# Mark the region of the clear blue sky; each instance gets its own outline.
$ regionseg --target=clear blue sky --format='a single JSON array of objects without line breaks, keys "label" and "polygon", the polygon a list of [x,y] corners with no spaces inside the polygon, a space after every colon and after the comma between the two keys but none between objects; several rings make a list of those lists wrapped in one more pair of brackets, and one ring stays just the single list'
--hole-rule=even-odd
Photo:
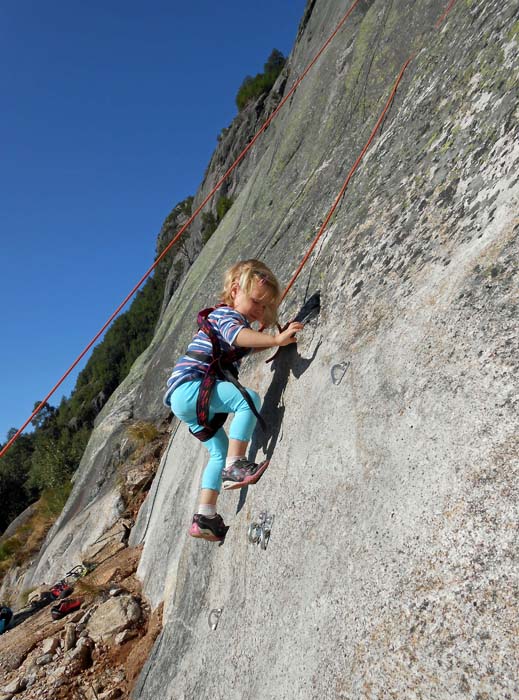
[{"label": "clear blue sky", "polygon": [[[0,70],[2,93],[0,116],[0,292],[2,323],[0,350],[0,443],[10,427],[18,427],[29,417],[34,403],[47,393],[153,261],[156,236],[165,217],[177,202],[196,191],[222,128],[229,125],[236,113],[234,98],[245,75],[260,72],[273,47],[289,54],[307,0],[247,2],[243,0],[180,2],[176,0],[93,0],[84,3],[77,0],[4,0],[0,5]],[[55,405],[73,389],[77,370],[50,401]]]}]

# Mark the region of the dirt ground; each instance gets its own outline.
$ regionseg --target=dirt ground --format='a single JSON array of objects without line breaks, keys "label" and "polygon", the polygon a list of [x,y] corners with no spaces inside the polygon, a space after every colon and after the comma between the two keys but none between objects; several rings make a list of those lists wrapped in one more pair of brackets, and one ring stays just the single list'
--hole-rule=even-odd
[{"label": "dirt ground", "polygon": [[[162,609],[158,608],[151,614],[147,603],[141,596],[140,584],[135,575],[141,553],[141,548],[125,548],[109,558],[88,575],[77,582],[71,597],[83,600],[80,611],[56,621],[51,618],[51,604],[0,637],[0,688],[6,687],[15,679],[30,673],[31,664],[42,654],[41,647],[43,641],[48,638],[64,638],[66,625],[72,621],[77,622],[89,608],[108,599],[110,589],[120,588],[136,597],[141,606],[142,616],[140,623],[132,632],[136,636],[120,645],[112,639],[107,642],[96,642],[92,655],[92,664],[81,672],[62,677],[59,685],[50,680],[50,675],[40,669],[38,680],[17,696],[26,700],[49,698],[57,700],[93,700],[108,693],[110,697],[129,698],[134,684],[161,629]],[[46,672],[54,662],[45,667]],[[59,652],[56,663],[60,661]]]}]

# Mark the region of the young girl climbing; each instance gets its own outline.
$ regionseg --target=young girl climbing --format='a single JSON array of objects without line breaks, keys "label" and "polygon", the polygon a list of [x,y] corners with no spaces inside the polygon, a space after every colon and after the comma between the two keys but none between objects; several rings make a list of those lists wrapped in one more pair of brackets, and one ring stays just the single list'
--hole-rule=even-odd
[{"label": "young girl climbing", "polygon": [[[189,532],[191,536],[212,541],[223,541],[228,529],[215,509],[220,490],[236,489],[256,482],[268,466],[268,462],[256,464],[247,460],[246,451],[259,415],[261,400],[255,391],[242,387],[236,379],[241,358],[254,351],[296,343],[296,334],[304,325],[294,321],[282,332],[272,335],[251,329],[251,324],[255,322],[266,328],[276,325],[278,307],[281,294],[278,281],[267,266],[256,260],[246,260],[236,264],[226,272],[220,306],[200,312],[198,320],[199,328],[184,354],[174,367],[164,400],[178,418],[185,422],[194,436],[203,441],[209,452],[209,460],[203,472],[199,507],[193,518]],[[228,438],[222,426],[228,413],[234,413]]]}]

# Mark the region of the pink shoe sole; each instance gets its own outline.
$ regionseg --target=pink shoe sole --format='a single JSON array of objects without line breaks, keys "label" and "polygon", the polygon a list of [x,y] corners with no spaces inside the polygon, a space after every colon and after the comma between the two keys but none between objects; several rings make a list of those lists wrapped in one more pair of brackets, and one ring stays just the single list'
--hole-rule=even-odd
[{"label": "pink shoe sole", "polygon": [[190,528],[188,533],[191,537],[204,539],[208,541],[222,541],[222,538],[219,538],[209,531],[206,532],[202,531],[196,523],[193,523]]},{"label": "pink shoe sole", "polygon": [[228,482],[228,485],[224,483],[223,488],[225,490],[231,490],[240,489],[246,486],[257,483],[269,465],[269,459],[260,464],[258,469],[256,473],[245,479],[244,481],[236,483],[232,482]]}]

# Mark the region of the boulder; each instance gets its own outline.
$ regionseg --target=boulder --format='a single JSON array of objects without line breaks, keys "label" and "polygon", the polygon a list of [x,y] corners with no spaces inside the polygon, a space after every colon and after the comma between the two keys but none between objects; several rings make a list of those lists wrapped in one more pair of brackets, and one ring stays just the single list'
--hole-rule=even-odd
[{"label": "boulder", "polygon": [[138,491],[139,489],[143,489],[150,482],[153,477],[154,473],[149,467],[141,466],[130,469],[126,474],[126,485],[129,491],[133,493]]},{"label": "boulder", "polygon": [[121,688],[113,688],[102,693],[98,696],[99,700],[116,700],[123,696],[123,692]]},{"label": "boulder", "polygon": [[138,630],[133,630],[127,629],[120,633],[115,636],[115,644],[121,645],[130,640],[135,638],[138,634]]},{"label": "boulder", "polygon": [[122,595],[108,600],[97,609],[90,620],[87,628],[92,639],[97,640],[105,639],[117,634],[131,627],[141,619],[141,610],[140,605],[134,597],[130,595]]},{"label": "boulder", "polygon": [[92,662],[92,652],[94,645],[93,640],[87,637],[83,637],[79,639],[75,648],[67,652],[66,656],[68,660],[68,664],[73,666],[74,670],[79,671],[83,670],[91,666]]},{"label": "boulder", "polygon": [[19,677],[11,682],[0,691],[7,695],[11,694],[14,695],[18,694],[24,691],[27,685],[26,679],[23,677]]},{"label": "boulder", "polygon": [[38,666],[44,666],[52,662],[54,655],[51,653],[46,653],[36,658],[35,663]]},{"label": "boulder", "polygon": [[42,649],[41,650],[43,655],[50,654],[54,654],[56,650],[60,645],[60,640],[56,637],[52,637],[45,639],[42,645]]},{"label": "boulder", "polygon": [[68,651],[74,648],[76,644],[76,627],[74,623],[71,622],[66,625],[65,629],[64,646],[64,652]]}]

